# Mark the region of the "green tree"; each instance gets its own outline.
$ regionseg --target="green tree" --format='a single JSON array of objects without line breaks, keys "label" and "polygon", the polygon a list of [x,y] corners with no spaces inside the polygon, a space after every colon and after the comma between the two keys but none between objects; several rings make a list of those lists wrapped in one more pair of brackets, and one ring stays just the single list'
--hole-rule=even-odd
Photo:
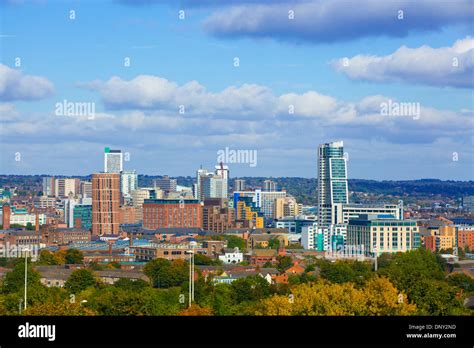
[{"label": "green tree", "polygon": [[178,260],[170,261],[162,258],[158,258],[147,263],[144,268],[144,272],[152,281],[154,287],[162,288],[166,288],[176,286],[180,286],[183,282],[187,281],[189,276],[188,271],[188,267],[186,262],[182,260]]},{"label": "green tree", "polygon": [[223,237],[227,240],[227,247],[232,249],[236,247],[237,247],[242,251],[246,249],[246,243],[244,239],[239,237],[230,235],[227,235]]},{"label": "green tree", "polygon": [[43,265],[58,265],[58,261],[54,254],[48,250],[44,249],[40,251],[40,252],[38,264]]},{"label": "green tree", "polygon": [[331,282],[339,284],[349,282],[353,282],[359,286],[363,286],[362,285],[375,274],[371,271],[371,267],[369,263],[354,261],[344,261],[340,260],[335,262],[323,261],[320,265],[320,274],[321,278],[326,279]]},{"label": "green tree", "polygon": [[83,253],[79,250],[71,248],[71,249],[66,250],[65,255],[65,263],[68,264],[82,264],[83,262]]},{"label": "green tree", "polygon": [[[19,292],[23,291],[25,284],[25,264],[23,259],[20,263],[19,261],[10,273],[9,271],[5,276],[2,286],[2,292],[6,294],[12,293]],[[36,271],[34,269],[30,261],[27,265],[27,282],[28,290],[36,286],[41,286],[40,279],[40,274]]]},{"label": "green tree", "polygon": [[269,240],[268,244],[270,249],[278,249],[280,246],[280,240],[278,238],[274,237],[270,239]]},{"label": "green tree", "polygon": [[86,289],[97,284],[97,282],[93,274],[90,270],[86,269],[79,269],[74,271],[73,271],[66,282],[64,286],[69,292],[73,294],[77,294]]},{"label": "green tree", "polygon": [[450,284],[446,281],[444,272],[445,262],[437,255],[428,250],[422,248],[395,255],[387,267],[380,270],[379,273],[388,277],[393,284],[400,290],[405,292],[408,296],[408,299],[417,305],[419,313],[423,315],[448,315],[461,314],[465,312],[461,300],[456,297],[458,289]]},{"label": "green tree", "polygon": [[270,294],[270,286],[268,282],[261,276],[256,275],[254,276],[250,276],[243,278],[238,279],[232,282],[231,285],[233,292],[233,296],[236,303],[239,303],[249,301],[256,301],[266,297]]},{"label": "green tree", "polygon": [[131,291],[138,290],[149,287],[150,285],[145,281],[141,279],[133,280],[128,279],[124,278],[121,278],[113,284],[113,286],[119,288],[129,290]]},{"label": "green tree", "polygon": [[293,265],[293,261],[292,261],[291,257],[287,256],[278,256],[277,259],[277,267],[276,267],[280,273],[282,273]]},{"label": "green tree", "polygon": [[454,286],[456,286],[462,289],[468,293],[474,292],[474,280],[470,277],[467,275],[463,273],[456,273],[449,275],[447,278],[448,283]]},{"label": "green tree", "polygon": [[275,266],[270,262],[268,261],[264,263],[262,267],[263,268],[272,268]]},{"label": "green tree", "polygon": [[218,265],[222,263],[218,260],[213,259],[207,256],[202,254],[197,253],[194,255],[194,259],[195,265]]}]

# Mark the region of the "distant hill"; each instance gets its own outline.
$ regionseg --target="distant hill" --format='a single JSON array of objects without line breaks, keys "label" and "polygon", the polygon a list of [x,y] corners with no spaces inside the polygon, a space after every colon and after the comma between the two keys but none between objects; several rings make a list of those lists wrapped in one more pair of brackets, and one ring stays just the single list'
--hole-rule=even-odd
[{"label": "distant hill", "polygon": [[[430,179],[395,181],[391,181],[387,180],[381,181],[358,179],[349,179],[349,188],[350,192],[365,193],[373,195],[387,196],[389,200],[394,201],[399,197],[405,197],[411,199],[430,199],[440,197],[451,199],[458,199],[464,196],[470,195],[474,195],[474,181],[461,181]],[[286,189],[288,193],[296,197],[298,201],[304,204],[315,204],[317,182],[315,178],[285,177],[270,178],[266,177],[240,177],[231,179],[228,186],[232,187],[234,179],[244,179],[247,186],[254,187],[263,187],[264,180],[270,179],[276,182],[278,189]],[[10,175],[0,175],[0,187],[11,185],[20,186],[24,190],[41,191],[41,181],[43,176],[39,175],[32,176]],[[138,182],[140,187],[153,186],[153,180],[162,176],[139,175]],[[195,177],[186,176],[176,177],[178,185],[192,187]],[[90,176],[78,177],[85,180],[90,180]]]}]

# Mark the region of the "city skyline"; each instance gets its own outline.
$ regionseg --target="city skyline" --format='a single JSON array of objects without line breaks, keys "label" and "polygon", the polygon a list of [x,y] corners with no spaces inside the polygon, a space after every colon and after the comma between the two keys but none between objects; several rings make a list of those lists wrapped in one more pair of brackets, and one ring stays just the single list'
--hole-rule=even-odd
[{"label": "city skyline", "polygon": [[[262,1],[201,2],[183,1],[180,6],[172,2],[153,2],[105,1],[98,4],[83,3],[1,1],[3,23],[0,35],[2,50],[0,70],[0,145],[2,149],[0,172],[4,174],[90,175],[104,166],[99,155],[106,146],[130,154],[123,167],[148,175],[193,176],[200,164],[209,168],[218,163],[219,153],[227,150],[246,151],[258,155],[255,163],[228,163],[231,176],[316,177],[317,145],[343,139],[350,164],[349,177],[379,180],[406,180],[428,178],[447,180],[471,180],[474,176],[473,93],[473,8],[468,0],[455,0],[456,6],[443,1],[426,2],[394,1],[373,7],[366,12],[346,1],[298,1],[282,0],[270,5]],[[368,28],[360,23],[366,20],[376,23]]]}]

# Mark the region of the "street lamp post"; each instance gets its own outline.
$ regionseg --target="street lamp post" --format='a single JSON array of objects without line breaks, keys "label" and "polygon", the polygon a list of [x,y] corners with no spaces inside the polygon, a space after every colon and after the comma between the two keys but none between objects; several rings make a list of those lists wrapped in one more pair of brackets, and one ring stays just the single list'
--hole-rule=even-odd
[{"label": "street lamp post", "polygon": [[197,243],[193,241],[189,243],[191,250],[188,250],[189,255],[190,253],[190,257],[189,266],[190,266],[189,271],[189,307],[191,307],[192,303],[193,300],[194,302],[194,248],[197,244]]},{"label": "street lamp post", "polygon": [[377,272],[378,268],[377,260],[378,256],[378,249],[376,245],[373,249],[374,250],[375,266],[375,272]]},{"label": "street lamp post", "polygon": [[27,257],[29,250],[28,248],[27,248],[23,250],[25,250],[25,279],[24,296],[24,310],[26,310],[27,306]]}]

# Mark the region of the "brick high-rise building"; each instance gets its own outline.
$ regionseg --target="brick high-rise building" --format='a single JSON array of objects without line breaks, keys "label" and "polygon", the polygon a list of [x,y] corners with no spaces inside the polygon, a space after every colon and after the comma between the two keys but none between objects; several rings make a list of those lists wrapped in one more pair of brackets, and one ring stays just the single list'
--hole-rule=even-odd
[{"label": "brick high-rise building", "polygon": [[160,199],[145,199],[143,206],[143,228],[147,229],[170,228],[202,228],[202,207],[198,200]]},{"label": "brick high-rise building", "polygon": [[470,228],[459,228],[458,233],[458,248],[463,249],[467,247],[469,250],[474,251],[474,230],[471,226]]},{"label": "brick high-rise building", "polygon": [[93,235],[104,235],[119,234],[120,214],[120,173],[97,173],[92,175],[92,231]]},{"label": "brick high-rise building", "polygon": [[2,225],[4,230],[8,230],[10,227],[10,221],[11,209],[9,205],[5,204],[4,204],[2,208],[2,213],[3,221]]},{"label": "brick high-rise building", "polygon": [[227,206],[227,199],[213,198],[208,199],[204,200],[203,213],[203,230],[210,231],[218,233],[222,233],[231,228],[235,228],[235,213],[234,209]]}]

